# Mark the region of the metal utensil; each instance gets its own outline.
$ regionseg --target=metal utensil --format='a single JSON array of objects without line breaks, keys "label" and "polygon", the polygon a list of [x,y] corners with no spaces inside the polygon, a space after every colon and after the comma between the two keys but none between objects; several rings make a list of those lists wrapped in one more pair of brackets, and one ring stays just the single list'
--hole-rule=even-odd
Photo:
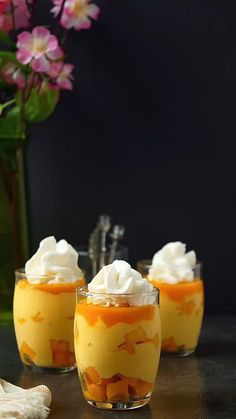
[{"label": "metal utensil", "polygon": [[110,247],[109,258],[109,263],[111,263],[114,261],[117,248],[119,240],[120,240],[123,238],[125,231],[125,227],[122,225],[114,225],[112,233],[110,235],[111,239],[112,237],[112,242]]},{"label": "metal utensil", "polygon": [[98,263],[99,245],[99,241],[100,229],[98,225],[97,225],[91,234],[89,238],[89,241],[88,254],[91,260],[92,264],[92,275],[93,277],[97,274],[98,270]]},{"label": "metal utensil", "polygon": [[100,215],[98,224],[99,224],[100,229],[101,233],[100,242],[100,246],[99,265],[99,269],[101,269],[105,264],[106,244],[106,237],[109,230],[111,226],[111,219],[109,215]]}]

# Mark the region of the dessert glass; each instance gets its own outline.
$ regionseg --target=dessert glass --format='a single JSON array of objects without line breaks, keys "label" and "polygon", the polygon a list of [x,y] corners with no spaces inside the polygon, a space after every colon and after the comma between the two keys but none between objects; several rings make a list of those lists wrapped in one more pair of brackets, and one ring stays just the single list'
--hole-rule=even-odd
[{"label": "dessert glass", "polygon": [[[76,299],[75,298],[75,289],[85,284],[85,279],[77,279],[76,275],[67,275],[66,279],[72,282],[48,283],[48,277],[40,276],[41,283],[30,283],[28,280],[30,276],[25,274],[24,270],[17,270],[15,273],[16,277],[13,306],[13,312],[15,332],[20,358],[25,366],[38,371],[63,372],[68,372],[76,368],[75,363],[73,329],[74,315]],[[55,275],[50,275],[50,279],[53,279]]]},{"label": "dessert glass", "polygon": [[[162,341],[161,348],[162,352],[176,354],[183,356],[189,355],[194,352],[197,346],[200,334],[202,323],[204,308],[204,291],[203,282],[201,274],[201,263],[197,262],[194,268],[194,278],[192,282],[180,282],[175,284],[171,284],[153,279],[149,279],[153,286],[157,287],[160,291],[160,311],[162,331]],[[142,260],[137,263],[137,270],[141,273],[143,277],[147,278],[152,261],[150,260]]]},{"label": "dessert glass", "polygon": [[89,404],[97,408],[122,410],[138,408],[149,402],[152,393],[156,377],[159,362],[161,338],[159,307],[159,291],[155,287],[153,291],[140,294],[102,294],[90,292],[85,288],[77,289],[77,299],[74,328],[75,346],[76,359],[81,386],[85,398]]}]

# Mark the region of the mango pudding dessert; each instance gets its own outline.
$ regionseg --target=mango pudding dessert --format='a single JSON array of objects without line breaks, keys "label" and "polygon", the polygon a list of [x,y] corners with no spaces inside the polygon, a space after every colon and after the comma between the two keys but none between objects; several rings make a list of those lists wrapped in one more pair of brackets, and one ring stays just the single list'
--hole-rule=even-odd
[{"label": "mango pudding dessert", "polygon": [[88,286],[77,290],[77,299],[74,329],[76,359],[82,390],[85,398],[90,405],[100,408],[121,410],[138,408],[149,402],[152,393],[156,377],[159,361],[161,340],[160,329],[160,319],[158,302],[159,292],[125,261],[116,260],[111,264],[103,267],[94,278]]},{"label": "mango pudding dessert", "polygon": [[75,369],[75,364],[73,328],[76,298],[75,297],[75,288],[85,285],[83,274],[77,264],[78,254],[73,247],[64,240],[57,242],[54,237],[49,237],[41,241],[38,251],[25,265],[25,270],[16,270],[16,279],[13,308],[15,333],[20,356],[24,365],[33,369],[45,371],[65,372]]},{"label": "mango pudding dessert", "polygon": [[204,307],[204,295],[203,282],[201,278],[201,265],[196,262],[196,255],[194,251],[186,252],[186,245],[180,242],[171,242],[166,245],[159,251],[154,256],[150,265],[140,262],[138,264],[138,270],[156,287],[160,290],[160,308],[162,331],[162,343],[161,348],[163,352],[174,353],[184,356],[193,353],[198,343],[202,323]]}]

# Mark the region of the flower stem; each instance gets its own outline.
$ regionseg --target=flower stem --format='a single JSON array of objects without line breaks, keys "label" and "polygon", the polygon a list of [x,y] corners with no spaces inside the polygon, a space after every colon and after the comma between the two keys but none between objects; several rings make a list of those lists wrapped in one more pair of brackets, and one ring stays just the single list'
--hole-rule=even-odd
[{"label": "flower stem", "polygon": [[63,47],[64,46],[68,35],[69,29],[68,29],[64,30],[64,31],[61,42],[60,46]]},{"label": "flower stem", "polygon": [[5,108],[6,108],[16,102],[16,101],[17,100],[14,99],[10,100],[4,103],[0,103],[0,116],[1,114]]},{"label": "flower stem", "polygon": [[10,6],[11,10],[12,24],[13,30],[16,31],[16,23],[15,19],[14,6],[13,1],[11,1],[11,5]]},{"label": "flower stem", "polygon": [[27,219],[28,219],[27,209],[26,194],[25,174],[24,159],[23,148],[19,147],[16,151],[17,176],[18,185],[17,192],[18,206],[17,208],[19,220],[19,228],[18,235],[19,233],[20,246],[22,253],[22,258],[24,263],[26,262],[29,256],[29,252],[28,239],[29,235]]},{"label": "flower stem", "polygon": [[19,92],[21,97],[20,104],[20,115],[21,133],[21,138],[24,138],[25,136],[25,92],[26,94],[25,87],[24,89],[20,89]]},{"label": "flower stem", "polygon": [[31,82],[29,85],[27,94],[25,94],[24,99],[24,105],[27,102],[30,96],[32,90],[34,86],[34,84],[36,80],[37,74],[34,72],[33,71]]}]

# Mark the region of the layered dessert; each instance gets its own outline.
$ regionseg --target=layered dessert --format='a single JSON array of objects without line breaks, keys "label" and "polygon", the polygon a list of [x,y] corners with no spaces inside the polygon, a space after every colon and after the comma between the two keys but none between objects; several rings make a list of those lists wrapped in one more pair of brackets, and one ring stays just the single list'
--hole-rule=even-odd
[{"label": "layered dessert", "polygon": [[75,289],[86,284],[82,272],[78,266],[78,254],[73,247],[64,240],[62,240],[57,243],[55,237],[48,237],[41,242],[38,250],[34,256],[27,262],[24,271],[16,271],[16,280],[13,309],[14,315],[14,324],[18,348],[22,362],[27,366],[53,369],[61,371],[74,368],[75,364],[73,329],[75,305]]},{"label": "layered dessert", "polygon": [[88,286],[88,291],[78,290],[74,329],[75,341],[75,352],[83,393],[88,402],[96,407],[115,408],[121,409],[138,407],[147,403],[150,398],[153,389],[159,362],[161,338],[160,333],[160,320],[158,302],[158,291],[127,263],[128,262],[115,260],[112,264],[103,267]]},{"label": "layered dessert", "polygon": [[196,347],[198,342],[202,323],[204,307],[204,297],[203,282],[200,276],[200,265],[196,263],[196,255],[194,251],[186,252],[186,245],[180,242],[171,242],[166,245],[154,255],[147,277],[154,286],[159,288],[161,296],[160,299],[160,307],[162,330],[162,343],[161,347],[162,351],[177,353],[184,355],[192,353]]}]

